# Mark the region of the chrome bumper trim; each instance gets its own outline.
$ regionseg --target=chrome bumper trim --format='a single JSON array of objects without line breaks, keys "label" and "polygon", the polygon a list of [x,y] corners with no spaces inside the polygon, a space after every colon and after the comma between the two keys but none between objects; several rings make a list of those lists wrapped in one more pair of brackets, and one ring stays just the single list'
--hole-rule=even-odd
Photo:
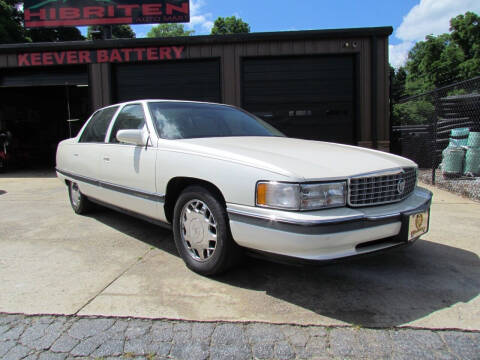
[{"label": "chrome bumper trim", "polygon": [[[411,196],[415,194],[418,200],[414,205],[380,214],[370,214],[361,212],[362,208],[341,208],[333,209],[339,216],[334,216],[332,211],[328,211],[328,217],[319,215],[323,211],[317,211],[315,215],[311,215],[307,212],[290,212],[246,206],[231,204],[227,204],[227,211],[231,219],[244,222],[253,223],[269,227],[282,227],[277,224],[291,225],[296,228],[295,233],[301,227],[320,227],[324,226],[357,223],[360,227],[372,226],[399,221],[402,214],[406,214],[419,212],[430,207],[432,197],[432,193],[426,189],[418,188],[414,190]],[[386,205],[386,207],[393,206],[398,207],[402,202]],[[342,210],[350,214],[341,214]],[[377,208],[383,207],[380,204]],[[374,207],[369,207],[369,209],[374,209]],[[326,208],[324,215],[328,210]],[[365,226],[359,224],[364,223]],[[402,201],[407,201],[407,198]]]}]

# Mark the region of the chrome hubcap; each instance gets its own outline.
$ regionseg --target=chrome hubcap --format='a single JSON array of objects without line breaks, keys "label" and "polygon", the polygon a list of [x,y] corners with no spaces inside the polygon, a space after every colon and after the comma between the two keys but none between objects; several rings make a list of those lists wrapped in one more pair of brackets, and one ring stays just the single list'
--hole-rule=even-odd
[{"label": "chrome hubcap", "polygon": [[185,204],[181,212],[180,225],[180,231],[182,239],[192,258],[198,261],[206,261],[214,254],[217,242],[217,225],[214,217],[207,205],[201,201],[196,199],[190,201]]},{"label": "chrome hubcap", "polygon": [[71,196],[72,202],[75,207],[75,208],[79,206],[81,199],[81,194],[79,190],[78,186],[76,183],[72,183],[70,186]]}]

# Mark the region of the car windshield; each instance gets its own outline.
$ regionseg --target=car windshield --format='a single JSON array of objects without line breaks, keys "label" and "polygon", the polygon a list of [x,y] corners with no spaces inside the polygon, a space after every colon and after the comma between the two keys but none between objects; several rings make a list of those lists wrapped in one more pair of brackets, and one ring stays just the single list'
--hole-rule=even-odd
[{"label": "car windshield", "polygon": [[154,124],[160,137],[167,139],[184,139],[193,138],[216,137],[245,136],[285,136],[280,132],[265,122],[246,112],[227,106],[213,104],[195,103],[169,102],[150,102],[148,105]]}]

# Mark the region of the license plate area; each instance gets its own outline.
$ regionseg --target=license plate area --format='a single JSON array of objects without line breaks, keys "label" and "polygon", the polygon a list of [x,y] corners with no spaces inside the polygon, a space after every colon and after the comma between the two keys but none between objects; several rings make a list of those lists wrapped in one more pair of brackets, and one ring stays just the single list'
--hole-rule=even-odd
[{"label": "license plate area", "polygon": [[406,240],[411,241],[428,232],[429,224],[429,211],[420,212],[415,214],[410,215],[408,219],[408,236]]}]

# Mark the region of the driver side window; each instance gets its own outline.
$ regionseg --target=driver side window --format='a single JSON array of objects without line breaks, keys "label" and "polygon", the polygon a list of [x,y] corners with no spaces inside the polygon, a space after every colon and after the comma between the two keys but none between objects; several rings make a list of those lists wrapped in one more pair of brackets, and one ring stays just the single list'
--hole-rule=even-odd
[{"label": "driver side window", "polygon": [[145,125],[145,118],[143,108],[141,104],[132,104],[124,106],[118,115],[113,126],[110,136],[109,143],[119,143],[116,137],[116,135],[119,130],[136,129],[142,129]]}]

